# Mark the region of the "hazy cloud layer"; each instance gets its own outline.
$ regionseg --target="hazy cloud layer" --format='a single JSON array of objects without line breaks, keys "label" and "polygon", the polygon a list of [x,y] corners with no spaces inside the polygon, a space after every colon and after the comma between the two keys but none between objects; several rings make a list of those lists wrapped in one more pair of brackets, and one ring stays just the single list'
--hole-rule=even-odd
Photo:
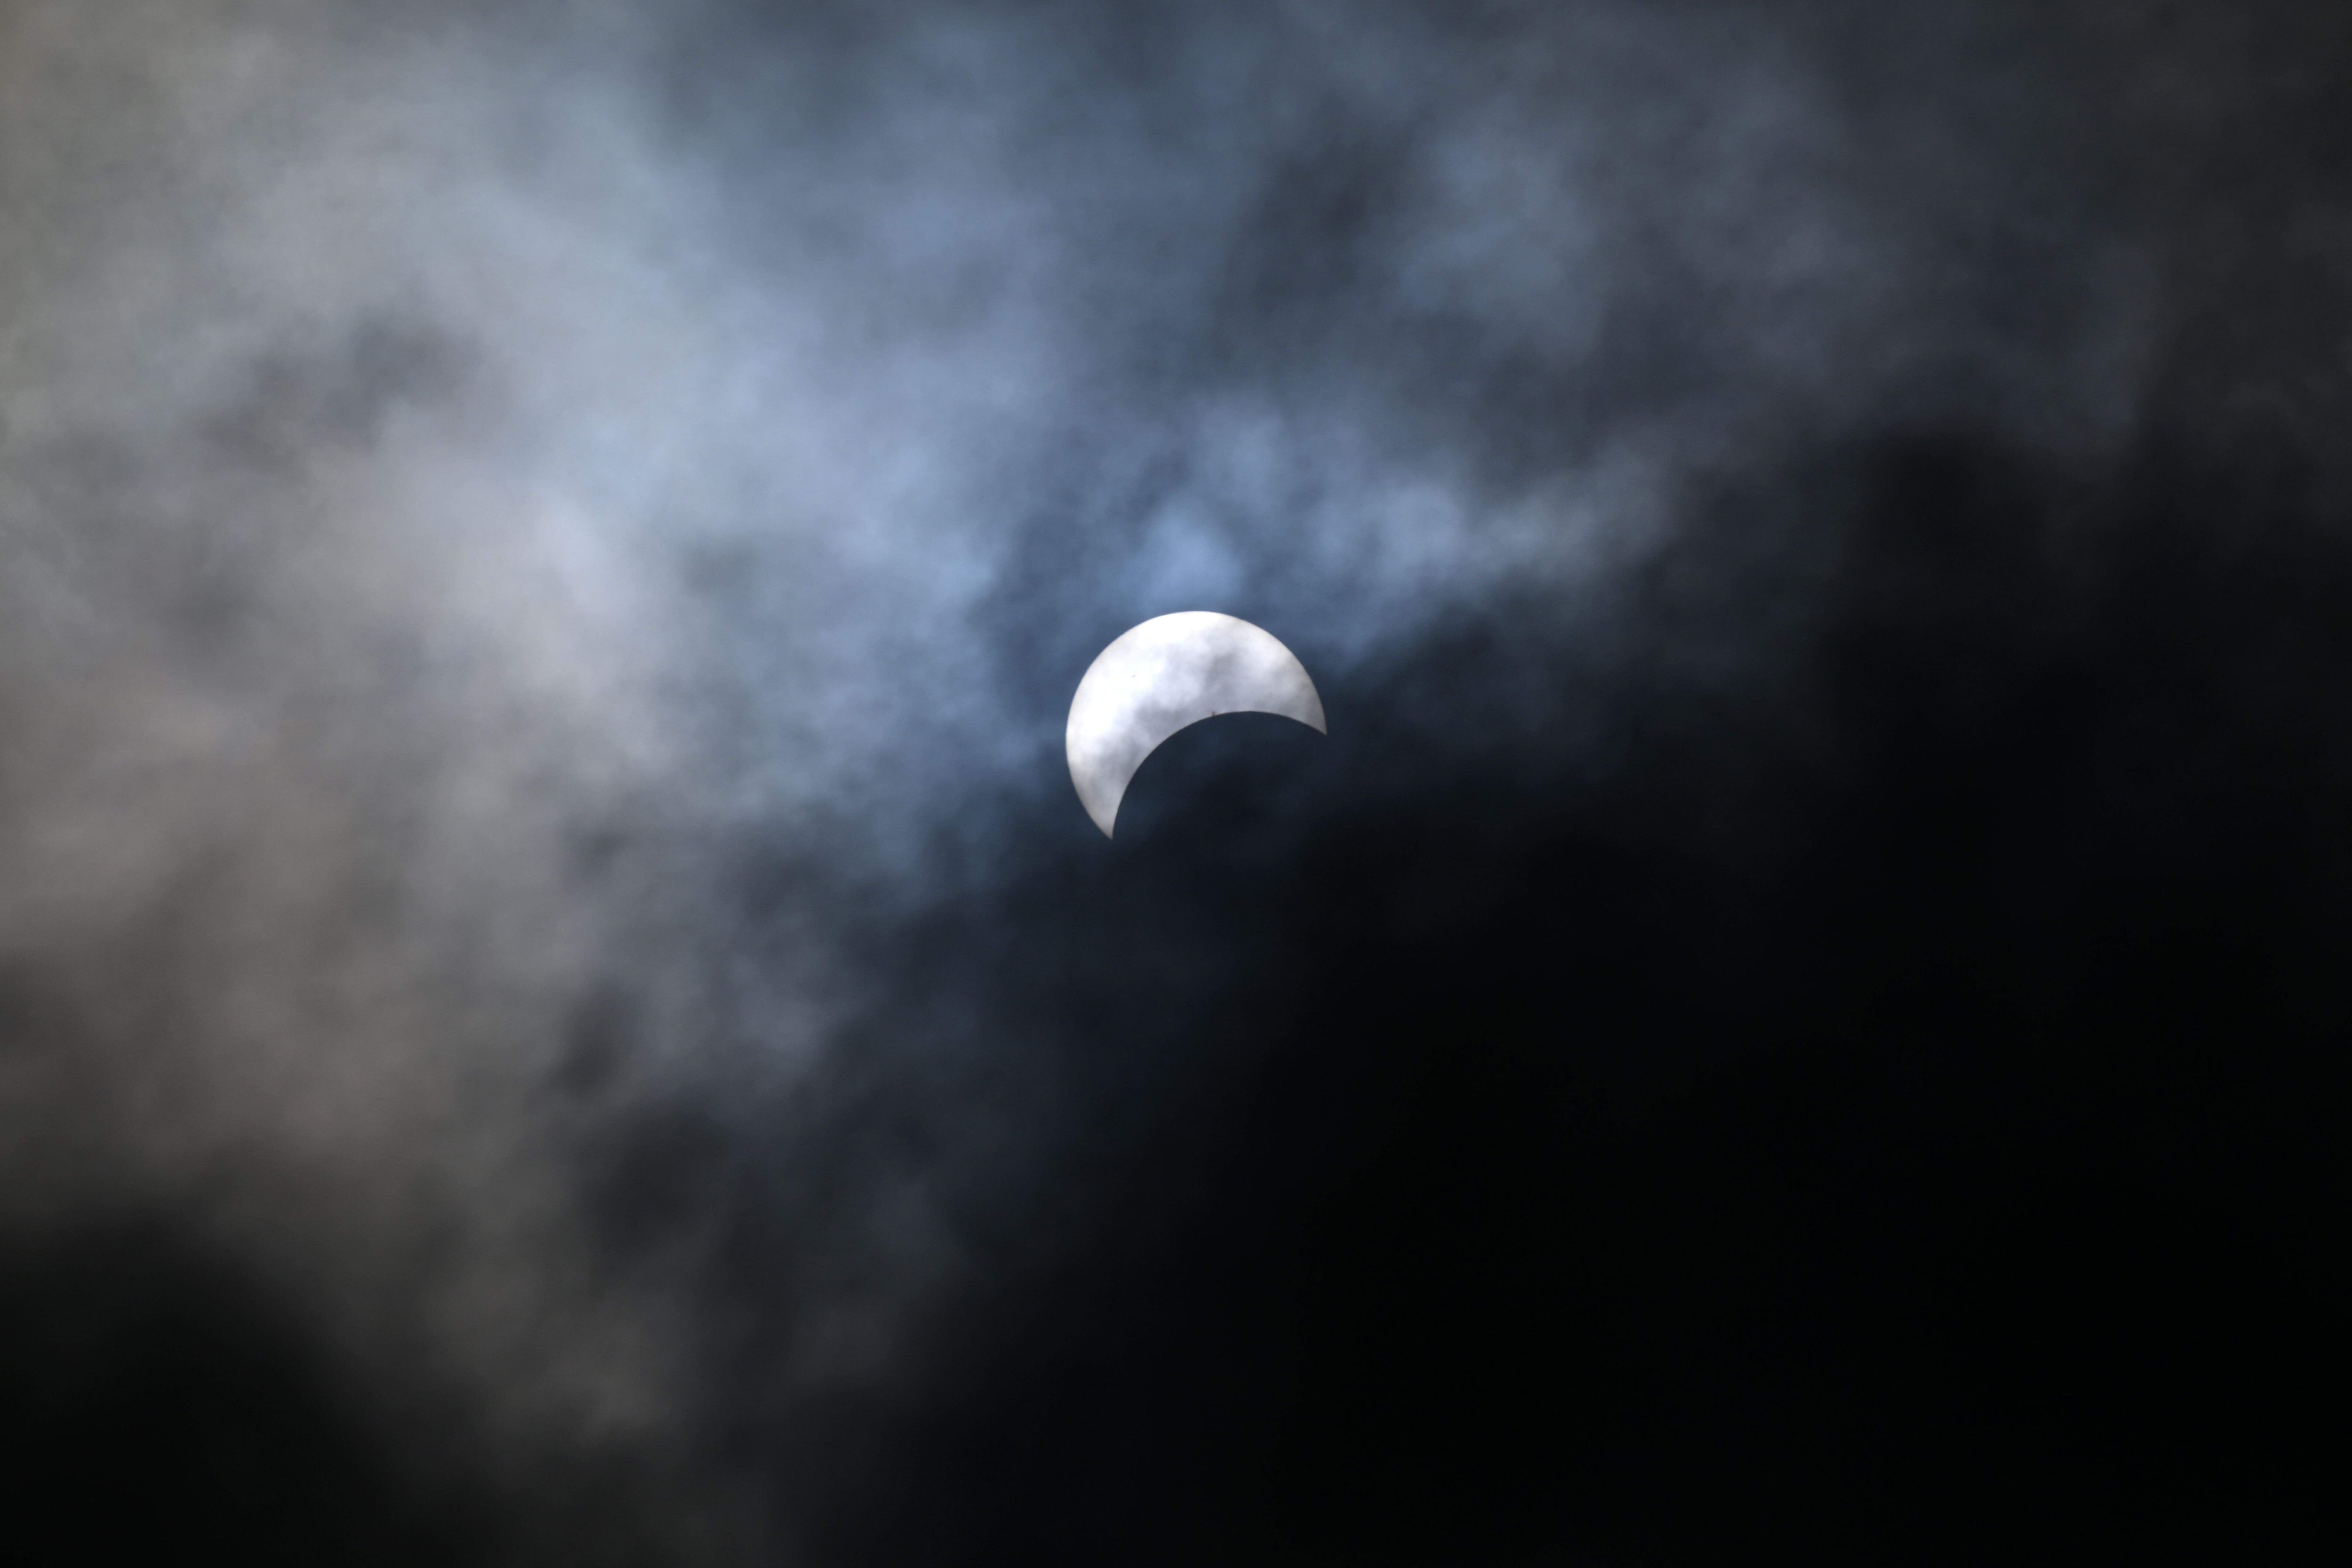
[{"label": "hazy cloud layer", "polygon": [[[0,11],[0,1218],[27,1249],[131,1215],[252,1269],[383,1422],[434,1487],[512,1501],[491,1555],[568,1559],[597,1531],[679,1562],[794,1549],[864,1561],[820,1527],[895,1460],[890,1422],[955,1382],[957,1314],[989,1318],[1111,1198],[1071,1186],[1135,1103],[1190,1072],[1198,1019],[1260,949],[1216,897],[1136,906],[1150,951],[1098,952],[1081,917],[1031,907],[1099,873],[1058,753],[1070,689],[1111,637],[1153,614],[1213,607],[1267,626],[1315,673],[1339,747],[1291,782],[1312,823],[1499,779],[1556,793],[1620,766],[1642,692],[1736,710],[1792,752],[1837,749],[1800,656],[1822,618],[1904,595],[1855,588],[1846,531],[1873,443],[1927,431],[2014,455],[2057,560],[2105,549],[2111,485],[2163,425],[2295,453],[2298,516],[2341,494],[2342,303],[2325,283],[2352,224],[2309,102],[2342,40],[2284,7],[2166,21],[2128,7],[1176,5],[346,5],[10,1]],[[1440,930],[1487,884],[1427,866],[1400,882],[1398,920]],[[1252,876],[1325,841],[1277,821],[1232,840]],[[1463,818],[1464,858],[1485,867],[1531,817]],[[1748,842],[1712,795],[1664,837]],[[1161,1000],[1108,1067],[1080,1049],[1102,1018],[1139,1020]],[[599,1486],[611,1512],[563,1521]]]}]

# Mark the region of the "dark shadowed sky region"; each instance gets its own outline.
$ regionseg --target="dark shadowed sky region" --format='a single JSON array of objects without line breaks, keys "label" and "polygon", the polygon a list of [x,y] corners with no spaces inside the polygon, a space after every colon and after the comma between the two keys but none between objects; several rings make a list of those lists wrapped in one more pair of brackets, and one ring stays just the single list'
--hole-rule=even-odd
[{"label": "dark shadowed sky region", "polygon": [[[2347,1314],[2340,1167],[2352,976],[2352,10],[2283,0],[945,2],[0,0],[0,1500],[31,1561],[665,1568],[1562,1568],[2344,1561],[2327,1354]],[[1182,730],[1144,763],[1106,841],[1071,790],[1062,726],[1094,655],[1146,617],[1200,608],[1265,626],[1313,672],[1330,732],[1244,713]]]}]

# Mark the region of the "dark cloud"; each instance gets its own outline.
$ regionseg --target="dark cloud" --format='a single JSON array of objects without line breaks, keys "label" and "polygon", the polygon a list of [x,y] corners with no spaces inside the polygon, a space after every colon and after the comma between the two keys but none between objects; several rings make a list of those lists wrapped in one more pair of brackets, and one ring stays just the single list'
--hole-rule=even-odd
[{"label": "dark cloud", "polygon": [[[70,6],[22,0],[0,32],[0,1405],[26,1504],[61,1527],[224,1542],[245,1561],[932,1563],[1979,1562],[1993,1557],[2275,1557],[2318,1523],[2315,1375],[2340,1073],[2347,742],[2345,25],[2317,6],[751,5]],[[1242,714],[1179,733],[1139,772],[1109,843],[1068,793],[1060,726],[1087,662],[1130,624],[1190,607],[1263,623],[1315,672],[1331,734]],[[94,1479],[134,1505],[92,1523],[59,1500]]]}]

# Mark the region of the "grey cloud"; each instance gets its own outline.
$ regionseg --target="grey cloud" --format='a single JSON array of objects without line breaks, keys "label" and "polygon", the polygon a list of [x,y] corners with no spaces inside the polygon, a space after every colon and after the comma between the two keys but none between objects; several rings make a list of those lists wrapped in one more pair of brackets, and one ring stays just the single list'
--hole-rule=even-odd
[{"label": "grey cloud", "polygon": [[[499,21],[451,7],[16,4],[0,10],[0,959],[18,1044],[0,1078],[0,1173],[12,1235],[66,1233],[97,1213],[149,1209],[259,1269],[373,1394],[410,1386],[499,1474],[582,1476],[616,1452],[647,1487],[646,1529],[686,1561],[748,1552],[761,1508],[814,1541],[866,1433],[955,1364],[950,1309],[1092,1223],[1055,1185],[1152,1074],[1180,1074],[1187,1018],[1245,964],[1197,908],[1167,914],[1138,994],[1171,999],[1130,1067],[1073,1066],[1066,1018],[1120,1013],[1104,953],[983,955],[1077,852],[1045,825],[1079,817],[1057,756],[1069,691],[1095,650],[1150,615],[1213,607],[1265,625],[1348,695],[1391,695],[1367,791],[1453,787],[1465,748],[1540,729],[1606,773],[1609,695],[1653,679],[1748,695],[1779,690],[1781,626],[1843,591],[1792,506],[1842,504],[1805,465],[1903,432],[1946,426],[2080,474],[2117,463],[2164,396],[2209,257],[2199,191],[2116,176],[2227,131],[2243,77],[2086,6],[2044,23],[2002,8],[1654,6],[530,6]],[[1508,689],[1417,697],[1402,671],[1481,625],[1527,633]],[[1768,517],[1800,565],[1753,563],[1724,510]],[[1429,909],[1477,893],[1430,872]]]}]

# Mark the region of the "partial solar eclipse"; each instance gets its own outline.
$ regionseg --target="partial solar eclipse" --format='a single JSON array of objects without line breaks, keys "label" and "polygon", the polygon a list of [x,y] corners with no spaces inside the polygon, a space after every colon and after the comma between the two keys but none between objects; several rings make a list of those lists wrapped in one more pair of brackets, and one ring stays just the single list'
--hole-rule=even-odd
[{"label": "partial solar eclipse", "polygon": [[1069,713],[1066,739],[1069,770],[1081,804],[1107,837],[1111,836],[1124,793],[1144,761],[1165,739],[1189,725],[1223,713],[1248,711],[1280,714],[1328,733],[1320,698],[1305,668],[1283,643],[1255,625],[1219,613],[1193,611],[1160,616],[1129,629],[1098,654],[1078,685]]}]

